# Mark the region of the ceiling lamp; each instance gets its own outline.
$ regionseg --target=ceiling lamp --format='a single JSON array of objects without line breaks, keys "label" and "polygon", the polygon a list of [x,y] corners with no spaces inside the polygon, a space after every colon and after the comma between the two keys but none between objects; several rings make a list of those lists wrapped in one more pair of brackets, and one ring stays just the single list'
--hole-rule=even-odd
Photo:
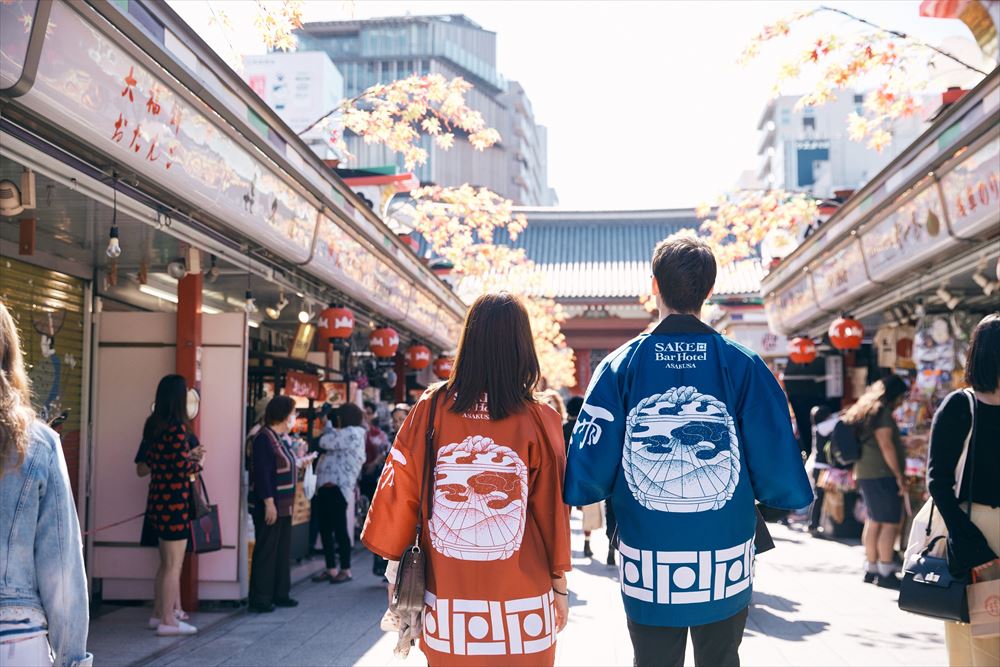
[{"label": "ceiling lamp", "polygon": [[936,295],[944,304],[949,310],[955,310],[961,301],[961,297],[952,295],[943,285],[935,293]]},{"label": "ceiling lamp", "polygon": [[187,274],[187,269],[183,258],[178,258],[167,265],[167,272],[169,276],[177,280],[183,279]]},{"label": "ceiling lamp", "polygon": [[305,324],[311,320],[313,316],[311,304],[309,306],[304,298],[302,304],[299,311],[297,316],[300,323]]},{"label": "ceiling lamp", "polygon": [[273,320],[279,319],[282,311],[289,303],[285,296],[284,291],[280,290],[279,299],[274,306],[267,307],[265,310],[266,315]]},{"label": "ceiling lamp", "polygon": [[109,232],[109,240],[105,255],[112,259],[117,259],[122,253],[122,249],[120,244],[119,229],[117,223],[117,178],[115,178],[113,186],[113,211],[111,228]]},{"label": "ceiling lamp", "polygon": [[210,256],[210,268],[205,272],[204,277],[205,281],[209,283],[214,283],[218,278],[220,274],[220,270],[217,265],[217,259],[214,254]]},{"label": "ceiling lamp", "polygon": [[982,269],[977,269],[977,271],[973,274],[972,279],[983,291],[986,296],[992,296],[1000,287],[1000,281],[990,280],[985,274]]}]

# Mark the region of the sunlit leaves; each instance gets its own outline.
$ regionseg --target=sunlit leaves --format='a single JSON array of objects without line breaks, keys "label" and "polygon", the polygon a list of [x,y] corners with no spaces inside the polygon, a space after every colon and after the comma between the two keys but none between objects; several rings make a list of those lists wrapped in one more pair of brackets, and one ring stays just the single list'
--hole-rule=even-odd
[{"label": "sunlit leaves", "polygon": [[821,6],[811,11],[801,12],[763,28],[749,43],[739,60],[744,64],[759,54],[763,43],[790,35],[793,25],[822,12],[835,12],[866,26],[859,34],[843,40],[832,34],[819,35],[793,57],[786,60],[779,66],[773,93],[778,94],[783,84],[792,81],[811,81],[810,88],[799,100],[796,109],[822,105],[836,98],[839,92],[848,89],[875,88],[874,93],[867,95],[861,114],[855,112],[848,120],[848,134],[853,141],[867,141],[868,148],[883,151],[891,142],[890,126],[897,119],[915,115],[919,110],[918,96],[927,84],[929,47],[918,40],[864,23],[858,18],[837,10]]},{"label": "sunlit leaves", "polygon": [[473,86],[461,78],[446,79],[438,73],[424,76],[415,75],[388,83],[372,86],[357,97],[344,101],[317,125],[331,129],[331,142],[346,155],[347,150],[343,135],[334,127],[334,120],[339,118],[346,129],[362,137],[365,142],[382,144],[403,156],[405,167],[409,170],[425,163],[428,158],[428,151],[419,144],[424,134],[434,137],[434,144],[443,151],[453,147],[458,133],[466,135],[470,144],[479,151],[485,150],[501,140],[499,132],[486,126],[481,114],[467,105],[465,95]]},{"label": "sunlit leaves", "polygon": [[428,241],[434,252],[454,265],[456,292],[468,303],[486,291],[504,290],[521,296],[528,311],[540,364],[548,386],[556,388],[574,385],[574,359],[559,325],[566,319],[563,310],[543,289],[541,274],[522,250],[494,243],[496,232],[504,229],[512,240],[525,229],[527,221],[523,214],[514,214],[512,202],[486,189],[464,185],[458,188],[424,187],[410,193],[415,201],[413,217],[408,224]]},{"label": "sunlit leaves", "polygon": [[722,196],[711,205],[703,205],[698,208],[699,216],[706,218],[701,226],[701,230],[713,247],[718,263],[722,265],[755,255],[760,244],[768,235],[778,232],[787,232],[792,238],[796,237],[803,227],[815,221],[818,214],[818,201],[807,194],[789,192],[782,190],[745,190]]}]

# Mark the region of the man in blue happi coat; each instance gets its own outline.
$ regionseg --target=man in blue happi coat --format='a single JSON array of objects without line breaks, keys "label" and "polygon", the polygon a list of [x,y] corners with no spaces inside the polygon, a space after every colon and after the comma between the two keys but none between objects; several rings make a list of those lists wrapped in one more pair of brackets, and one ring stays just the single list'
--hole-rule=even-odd
[{"label": "man in blue happi coat", "polygon": [[755,498],[773,508],[798,509],[809,505],[813,497],[792,427],[786,397],[769,369],[755,353],[719,334],[697,318],[716,281],[716,262],[710,248],[702,241],[686,237],[660,242],[652,256],[653,287],[661,319],[652,333],[638,336],[605,358],[595,371],[570,441],[565,487],[565,503],[576,507],[612,498],[619,525],[619,575],[637,666],[682,666],[689,627],[698,666],[736,666],[750,601],[755,551]]}]

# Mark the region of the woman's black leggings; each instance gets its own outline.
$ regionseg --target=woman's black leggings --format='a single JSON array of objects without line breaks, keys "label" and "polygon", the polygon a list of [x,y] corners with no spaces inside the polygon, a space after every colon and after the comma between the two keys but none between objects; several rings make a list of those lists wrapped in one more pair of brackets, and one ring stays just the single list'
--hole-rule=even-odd
[{"label": "woman's black leggings", "polygon": [[347,501],[338,486],[323,486],[318,489],[314,502],[319,514],[319,530],[323,548],[326,565],[327,569],[334,569],[338,566],[337,556],[339,555],[339,569],[349,569],[351,565],[351,543],[347,528]]}]

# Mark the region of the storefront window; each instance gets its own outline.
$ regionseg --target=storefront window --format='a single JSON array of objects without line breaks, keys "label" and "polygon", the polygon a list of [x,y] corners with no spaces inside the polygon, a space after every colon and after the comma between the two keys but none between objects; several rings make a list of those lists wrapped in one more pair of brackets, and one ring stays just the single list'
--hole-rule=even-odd
[{"label": "storefront window", "polygon": [[22,73],[33,23],[37,7],[37,0],[16,0],[12,2],[0,2],[0,89],[7,88],[17,82]]}]

